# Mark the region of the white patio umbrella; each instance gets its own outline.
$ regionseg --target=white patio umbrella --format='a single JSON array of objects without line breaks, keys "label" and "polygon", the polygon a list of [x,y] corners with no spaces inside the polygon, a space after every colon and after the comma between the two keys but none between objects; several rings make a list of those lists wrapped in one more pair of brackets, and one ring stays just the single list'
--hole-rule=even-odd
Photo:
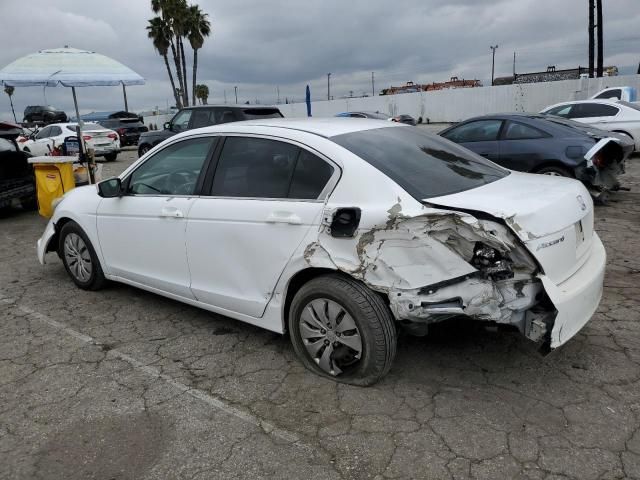
[{"label": "white patio umbrella", "polygon": [[122,85],[125,98],[125,109],[127,109],[126,86],[131,85],[141,85],[145,83],[145,79],[124,65],[108,57],[94,52],[66,47],[62,48],[43,50],[20,58],[0,70],[0,84],[17,87],[36,86],[56,86],[60,84],[66,87],[71,87],[77,119],[80,123],[80,118],[75,87],[100,86],[115,86]]},{"label": "white patio umbrella", "polygon": [[[122,64],[106,56],[90,51],[66,47],[62,48],[43,50],[18,59],[0,70],[0,84],[17,87],[38,86],[48,86],[53,87],[60,84],[66,87],[71,87],[76,115],[79,127],[79,142],[82,146],[82,121],[80,117],[75,87],[100,86],[113,86],[122,85],[125,102],[125,109],[128,110],[126,95],[126,85],[141,85],[145,83],[144,78]],[[90,177],[94,176],[90,168]]]}]

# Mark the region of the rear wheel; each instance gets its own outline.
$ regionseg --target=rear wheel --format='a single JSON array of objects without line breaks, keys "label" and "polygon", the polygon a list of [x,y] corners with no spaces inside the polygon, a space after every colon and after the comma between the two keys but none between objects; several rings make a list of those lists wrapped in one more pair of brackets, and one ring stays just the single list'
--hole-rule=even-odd
[{"label": "rear wheel", "polygon": [[87,236],[77,223],[70,221],[62,227],[59,238],[59,255],[62,260],[66,270],[74,282],[79,288],[87,290],[99,290],[105,285],[106,280],[96,254]]},{"label": "rear wheel", "polygon": [[570,178],[574,178],[574,176],[569,170],[565,168],[560,166],[553,165],[551,166],[547,166],[540,169],[535,172],[536,173],[545,175],[565,177]]},{"label": "rear wheel", "polygon": [[396,332],[394,320],[387,306],[379,296],[364,285],[350,278],[337,275],[326,275],[311,280],[298,291],[292,302],[288,322],[291,339],[295,352],[306,368],[320,375],[345,383],[364,386],[376,383],[390,370],[396,351]]},{"label": "rear wheel", "polygon": [[104,157],[107,162],[111,162],[116,160],[118,154],[116,153],[108,153],[110,154],[106,154]]}]

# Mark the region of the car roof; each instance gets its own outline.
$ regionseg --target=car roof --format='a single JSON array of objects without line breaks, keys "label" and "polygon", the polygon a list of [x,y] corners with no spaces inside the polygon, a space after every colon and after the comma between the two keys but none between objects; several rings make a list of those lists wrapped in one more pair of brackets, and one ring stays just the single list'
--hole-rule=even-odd
[{"label": "car roof", "polygon": [[538,113],[522,112],[510,112],[508,113],[500,113],[478,116],[467,119],[459,123],[466,123],[471,121],[482,120],[487,120],[491,119],[502,120],[546,120],[546,115]]},{"label": "car roof", "polygon": [[196,105],[185,107],[181,110],[192,109],[199,109],[216,108],[239,109],[278,109],[278,107],[274,105],[258,105],[236,104],[208,104],[206,105]]},{"label": "car roof", "polygon": [[[301,131],[321,136],[327,138],[343,134],[367,130],[382,128],[411,128],[405,125],[379,120],[354,118],[332,117],[325,118],[290,118],[260,119],[227,123],[201,128],[196,131],[204,133],[211,132],[251,132],[252,127],[269,127]],[[193,130],[188,131],[193,133]]]},{"label": "car roof", "polygon": [[585,100],[578,100],[562,102],[552,105],[545,107],[544,111],[545,110],[555,107],[564,105],[568,105],[588,103],[595,103],[608,105],[620,107],[620,103],[617,101],[613,101],[606,99],[587,99]]}]

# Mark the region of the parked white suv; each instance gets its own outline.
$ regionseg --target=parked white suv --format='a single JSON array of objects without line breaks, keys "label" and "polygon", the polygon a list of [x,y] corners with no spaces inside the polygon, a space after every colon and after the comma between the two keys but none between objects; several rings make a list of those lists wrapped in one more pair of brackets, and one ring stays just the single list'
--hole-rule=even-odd
[{"label": "parked white suv", "polygon": [[115,179],[69,191],[57,207],[36,248],[42,263],[48,251],[56,251],[77,287],[96,290],[110,280],[122,282],[283,334],[288,329],[295,350],[304,365],[318,374],[359,385],[373,384],[390,370],[396,351],[396,329],[402,326],[419,333],[428,325],[457,315],[514,326],[545,351],[562,345],[580,330],[596,310],[602,293],[606,251],[593,228],[593,203],[583,184],[573,179],[511,172],[443,138],[383,120],[337,119],[269,120],[231,123],[181,133],[155,147]]}]

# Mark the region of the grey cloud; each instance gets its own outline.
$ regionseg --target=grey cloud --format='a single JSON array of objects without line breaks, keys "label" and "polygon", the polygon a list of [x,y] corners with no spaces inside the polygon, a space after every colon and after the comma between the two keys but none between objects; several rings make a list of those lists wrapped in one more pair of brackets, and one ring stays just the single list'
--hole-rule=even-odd
[{"label": "grey cloud", "polygon": [[[586,64],[586,2],[578,0],[410,0],[401,2],[353,0],[348,2],[335,0],[240,0],[224,2],[201,0],[199,4],[211,17],[214,32],[199,55],[199,83],[207,83],[212,93],[210,101],[222,101],[225,89],[231,102],[234,84],[239,86],[240,100],[275,102],[277,86],[281,96],[302,100],[306,83],[311,86],[313,98],[326,98],[326,72],[332,72],[332,94],[337,97],[353,93],[371,92],[370,71],[376,71],[376,89],[410,80],[422,82],[441,81],[453,76],[486,80],[490,77],[490,44],[499,44],[496,60],[496,74],[511,74],[513,52],[518,51],[518,71],[542,69],[551,64],[568,67]],[[118,59],[148,79],[147,86],[130,88],[129,97],[132,108],[145,108],[165,104],[171,95],[162,59],[154,51],[145,31],[146,22],[152,15],[148,2],[144,0],[30,1],[27,13],[23,1],[3,0],[0,4],[0,38],[4,47],[0,52],[0,67],[32,51],[66,44],[94,50]],[[640,36],[636,33],[640,15],[636,0],[605,2],[605,52],[607,58],[627,63],[627,71],[638,61],[637,47]],[[116,88],[87,88],[79,92],[83,110],[121,108],[121,91]],[[19,115],[27,104],[44,102],[42,88],[16,90],[15,100]],[[70,92],[60,88],[46,90],[47,101],[71,111]],[[6,117],[9,110],[7,98],[4,94],[0,104],[0,117]]]}]

